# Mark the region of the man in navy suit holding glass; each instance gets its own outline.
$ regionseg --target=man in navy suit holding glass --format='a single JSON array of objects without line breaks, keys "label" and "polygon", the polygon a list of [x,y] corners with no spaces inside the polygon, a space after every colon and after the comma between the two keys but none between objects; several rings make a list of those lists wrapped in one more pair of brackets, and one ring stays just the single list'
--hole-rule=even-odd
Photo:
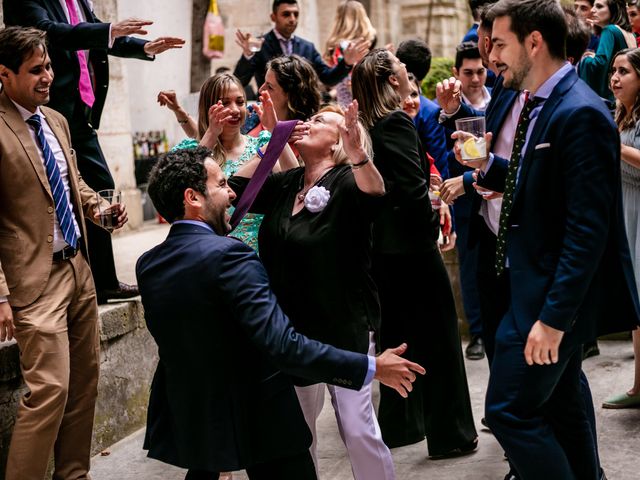
[{"label": "man in navy suit holding glass", "polygon": [[525,92],[521,114],[509,117],[515,136],[509,159],[491,153],[479,166],[478,186],[503,194],[497,240],[495,270],[510,286],[509,307],[498,329],[486,403],[486,420],[522,480],[553,479],[598,479],[600,474],[594,438],[580,386],[582,343],[598,335],[632,329],[639,325],[640,311],[621,210],[619,135],[603,102],[581,81],[565,58],[566,20],[556,0],[501,0],[488,12],[493,25],[491,59],[501,73],[506,88]]}]

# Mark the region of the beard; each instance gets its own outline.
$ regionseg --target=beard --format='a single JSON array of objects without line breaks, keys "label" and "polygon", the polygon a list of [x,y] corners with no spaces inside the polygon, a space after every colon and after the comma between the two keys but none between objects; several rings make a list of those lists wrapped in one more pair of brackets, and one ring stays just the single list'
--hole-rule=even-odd
[{"label": "beard", "polygon": [[526,78],[532,67],[532,63],[524,51],[523,51],[516,64],[508,68],[511,74],[511,79],[504,79],[504,86],[518,91],[522,90]]}]

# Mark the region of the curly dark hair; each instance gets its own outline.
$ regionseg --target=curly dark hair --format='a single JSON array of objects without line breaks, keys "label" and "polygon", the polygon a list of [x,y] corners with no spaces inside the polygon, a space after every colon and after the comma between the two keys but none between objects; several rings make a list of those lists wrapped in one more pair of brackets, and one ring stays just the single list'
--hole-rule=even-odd
[{"label": "curly dark hair", "polygon": [[212,158],[212,150],[199,146],[194,149],[181,149],[162,155],[150,172],[148,187],[148,192],[157,211],[170,223],[183,218],[185,213],[183,197],[185,189],[190,188],[206,196],[206,189],[207,173],[204,163],[207,158]]},{"label": "curly dark hair", "polygon": [[305,121],[318,111],[321,103],[321,95],[318,86],[319,79],[315,71],[309,62],[305,59],[297,55],[291,55],[287,56],[282,56],[272,59],[267,65],[267,69],[271,69],[275,75],[280,86],[287,95],[288,99],[287,105],[288,115],[288,120],[296,119]]}]

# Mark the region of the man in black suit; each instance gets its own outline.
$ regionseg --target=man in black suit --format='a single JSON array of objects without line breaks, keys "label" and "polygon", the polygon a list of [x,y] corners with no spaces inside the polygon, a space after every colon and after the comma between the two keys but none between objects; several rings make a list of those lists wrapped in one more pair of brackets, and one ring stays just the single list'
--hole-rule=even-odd
[{"label": "man in black suit", "polygon": [[[4,24],[34,27],[47,32],[49,44],[48,49],[54,70],[56,74],[50,92],[50,101],[48,106],[62,113],[68,121],[81,175],[87,184],[96,191],[114,188],[114,181],[100,146],[96,133],[106,98],[109,80],[108,55],[146,60],[153,60],[155,55],[172,48],[179,48],[185,41],[170,37],[162,37],[150,42],[128,36],[134,34],[146,34],[144,27],[153,22],[130,19],[115,23],[103,23],[95,15],[87,0],[3,0]],[[110,233],[87,220],[86,224],[91,265],[99,303],[104,303],[110,298],[128,298],[138,294],[137,287],[119,282],[116,275]]]},{"label": "man in black suit", "polygon": [[158,345],[160,360],[151,388],[145,445],[150,457],[188,469],[187,479],[217,479],[219,472],[246,469],[251,479],[310,480],[317,478],[309,450],[311,437],[289,377],[280,371],[357,390],[376,377],[406,397],[416,373],[425,373],[421,366],[398,357],[407,345],[386,351],[377,358],[338,349],[306,338],[295,331],[278,305],[270,288],[266,272],[255,252],[239,240],[224,235],[230,230],[228,210],[235,196],[208,149],[199,148],[171,153],[160,159],[150,175],[149,192],[156,208],[172,225],[168,239],[139,258],[136,270],[148,327]]},{"label": "man in black suit", "polygon": [[255,53],[249,49],[249,35],[238,30],[236,34],[236,42],[243,50],[243,54],[240,58],[233,73],[240,79],[243,85],[247,85],[254,76],[258,87],[264,83],[267,63],[273,58],[283,55],[297,54],[309,61],[316,71],[321,81],[326,85],[331,86],[336,84],[348,75],[352,68],[367,52],[370,46],[368,41],[362,39],[356,42],[351,42],[344,52],[343,58],[332,68],[326,64],[312,42],[293,35],[298,25],[299,8],[296,0],[274,0],[272,7],[271,20],[275,23],[274,28],[265,35],[261,50]]}]

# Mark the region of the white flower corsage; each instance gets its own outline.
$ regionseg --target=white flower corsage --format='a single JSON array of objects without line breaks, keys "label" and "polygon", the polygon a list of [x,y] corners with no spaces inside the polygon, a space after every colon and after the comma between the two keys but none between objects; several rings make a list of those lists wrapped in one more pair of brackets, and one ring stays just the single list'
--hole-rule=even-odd
[{"label": "white flower corsage", "polygon": [[330,196],[330,192],[325,188],[321,186],[314,186],[307,192],[304,198],[304,205],[306,209],[313,213],[321,212],[326,206],[329,200]]}]

